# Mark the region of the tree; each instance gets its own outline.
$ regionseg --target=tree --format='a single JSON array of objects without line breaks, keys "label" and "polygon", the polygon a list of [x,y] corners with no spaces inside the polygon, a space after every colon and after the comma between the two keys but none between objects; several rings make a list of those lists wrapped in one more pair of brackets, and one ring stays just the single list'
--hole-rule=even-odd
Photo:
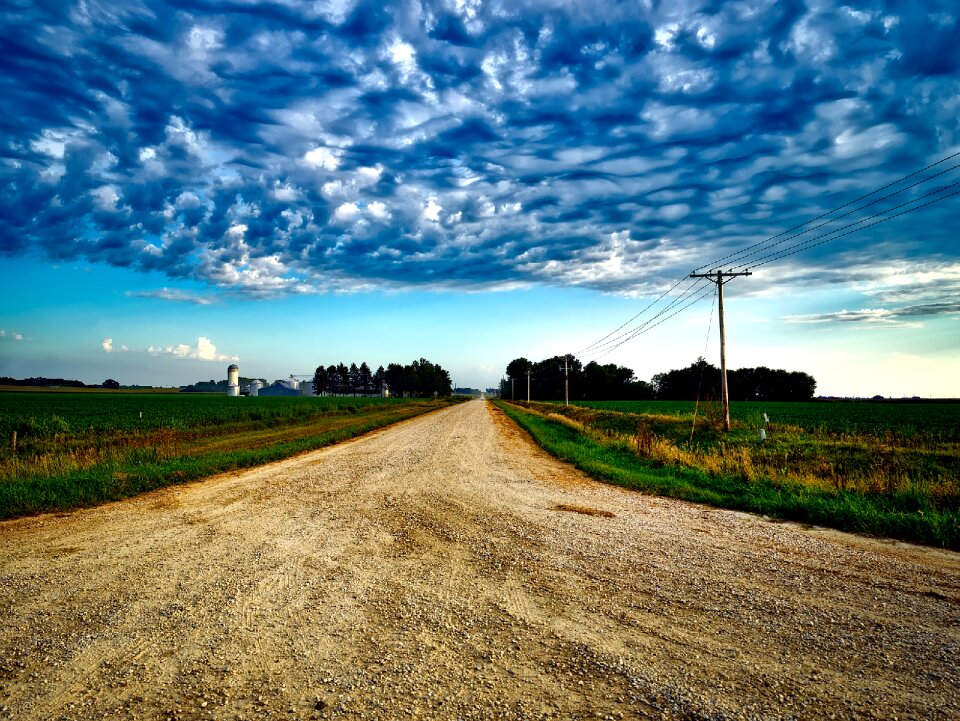
[{"label": "tree", "polygon": [[363,395],[367,395],[371,392],[373,384],[373,376],[367,363],[364,360],[361,364],[358,370],[358,383],[360,391]]},{"label": "tree", "polygon": [[633,370],[623,366],[618,366],[612,363],[603,366],[592,360],[584,367],[583,380],[583,397],[592,400],[629,400],[638,399],[649,392],[649,385],[641,381],[637,381]]},{"label": "tree", "polygon": [[103,382],[102,387],[106,389],[120,389],[120,383],[113,379],[108,379]]},{"label": "tree", "polygon": [[708,398],[719,398],[720,392],[720,370],[706,361],[703,357],[699,357],[696,362],[686,368],[657,374],[653,378],[653,386],[657,400],[692,400]]},{"label": "tree", "polygon": [[339,393],[343,395],[351,393],[350,373],[348,368],[344,363],[339,363],[336,367],[335,371],[337,375],[337,381],[339,388]]},{"label": "tree", "polygon": [[327,389],[328,391],[329,376],[326,369],[321,365],[316,368],[313,378],[313,391],[315,395],[322,396]]},{"label": "tree", "polygon": [[389,389],[391,396],[398,397],[403,397],[404,392],[408,390],[406,386],[403,366],[396,363],[389,363],[385,371],[384,378],[385,382]]},{"label": "tree", "polygon": [[520,357],[510,362],[506,367],[507,378],[517,381],[525,378],[527,371],[531,369],[534,365],[529,360],[523,357]]},{"label": "tree", "polygon": [[374,392],[380,395],[382,395],[385,382],[385,369],[381,364],[373,376],[373,384]]},{"label": "tree", "polygon": [[336,365],[331,364],[326,367],[327,383],[327,389],[332,395],[336,395],[342,392],[339,381],[339,375]]}]

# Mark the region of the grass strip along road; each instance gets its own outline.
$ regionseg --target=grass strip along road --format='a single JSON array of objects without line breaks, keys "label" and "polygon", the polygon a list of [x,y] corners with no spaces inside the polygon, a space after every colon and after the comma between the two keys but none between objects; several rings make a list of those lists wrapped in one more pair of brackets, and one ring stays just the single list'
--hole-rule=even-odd
[{"label": "grass strip along road", "polygon": [[907,494],[871,494],[814,487],[788,479],[745,478],[713,473],[682,465],[668,465],[643,458],[622,438],[605,438],[558,416],[553,417],[498,400],[498,407],[530,434],[542,448],[598,479],[644,492],[730,509],[752,512],[780,519],[796,521],[850,531],[960,550],[960,513],[954,508],[936,508],[924,497]]},{"label": "grass strip along road", "polygon": [[[296,398],[231,399],[196,396],[58,396],[51,394],[30,398],[25,395],[0,399],[0,425],[20,430],[18,448],[7,445],[0,452],[0,519],[77,508],[122,499],[161,487],[279,460],[302,452],[321,448],[456,403],[458,399]],[[148,409],[134,412],[132,407]]]}]

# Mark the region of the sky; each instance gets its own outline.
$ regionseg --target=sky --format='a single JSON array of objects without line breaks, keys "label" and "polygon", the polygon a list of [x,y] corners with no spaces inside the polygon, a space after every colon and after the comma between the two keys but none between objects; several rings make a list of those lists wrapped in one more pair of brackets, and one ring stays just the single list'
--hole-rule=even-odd
[{"label": "sky", "polygon": [[627,365],[643,380],[704,357],[719,366],[716,284],[690,272],[751,271],[724,284],[728,368],[765,366],[811,373],[823,395],[960,397],[960,159],[960,33],[955,2],[622,2],[438,0],[430,1],[11,0],[0,5],[0,94],[0,375],[58,377],[160,386],[226,378],[226,365],[236,362],[242,375],[273,380],[335,362],[406,363],[423,356],[449,370],[457,386],[495,387],[510,360],[574,353],[583,361]]}]

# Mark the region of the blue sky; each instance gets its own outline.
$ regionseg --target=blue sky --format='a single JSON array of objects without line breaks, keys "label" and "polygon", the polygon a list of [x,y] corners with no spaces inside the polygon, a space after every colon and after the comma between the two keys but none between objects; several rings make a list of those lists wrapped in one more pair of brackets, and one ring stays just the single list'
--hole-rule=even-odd
[{"label": "blue sky", "polygon": [[[335,362],[408,362],[423,355],[449,369],[458,385],[495,386],[510,359],[578,352],[578,358],[629,365],[642,378],[719,353],[709,283],[682,279],[699,266],[750,268],[755,274],[726,285],[729,366],[766,365],[813,373],[823,394],[960,396],[960,254],[956,240],[960,155],[899,181],[960,151],[960,34],[955,3],[713,2],[312,2],[276,1],[23,2],[0,9],[5,113],[0,118],[0,373],[167,385],[224,377],[227,363],[238,362],[244,375],[278,378]],[[801,229],[777,236],[841,205],[844,209]],[[609,344],[591,345],[639,313]]]}]

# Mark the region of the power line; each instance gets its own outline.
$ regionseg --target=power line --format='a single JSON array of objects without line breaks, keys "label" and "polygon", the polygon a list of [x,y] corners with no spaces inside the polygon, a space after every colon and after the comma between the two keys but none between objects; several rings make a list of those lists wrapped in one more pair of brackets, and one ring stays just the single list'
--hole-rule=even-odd
[{"label": "power line", "polygon": [[655,323],[649,323],[642,327],[629,337],[597,356],[597,359],[604,357],[624,344],[660,325],[671,318],[686,310],[713,292],[713,288],[706,288],[684,305],[659,321]]},{"label": "power line", "polygon": [[[862,227],[855,228],[839,235],[814,243],[805,243],[790,247],[798,249],[787,252],[789,248],[782,253],[756,263],[750,266],[756,268],[798,253],[813,247],[819,246],[838,238],[843,237],[880,224],[936,203],[946,199],[960,194],[960,189],[949,194],[929,201],[920,205],[881,219]],[[960,181],[945,187],[946,189],[960,185]],[[930,193],[913,201],[908,201],[911,203],[929,196],[934,193]],[[889,210],[894,210],[908,204],[904,203]],[[878,214],[866,219],[877,217],[882,214]],[[858,225],[860,221],[852,225]],[[832,233],[827,235],[834,235]]]},{"label": "power line", "polygon": [[[876,199],[867,204],[849,211],[824,222],[806,229],[801,232],[783,238],[765,248],[760,248],[744,255],[740,254],[750,249],[745,249],[739,253],[728,256],[728,259],[739,256],[737,265],[733,267],[747,267],[748,264],[742,262],[748,258],[756,256],[793,239],[798,238],[806,234],[827,226],[849,216],[859,212],[912,188],[932,180],[960,167],[960,163],[927,178],[917,182],[898,190]],[[915,201],[915,199],[896,206],[890,209],[876,213],[858,221],[860,223],[886,213],[890,210],[898,208]],[[919,199],[941,192],[944,188],[931,192],[919,197]],[[833,232],[838,232],[852,226],[846,226]],[[945,187],[952,187],[958,183],[954,183]],[[710,267],[717,267],[720,263],[716,263]],[[778,237],[785,235],[781,233]],[[822,235],[817,238],[823,237]]]},{"label": "power line", "polygon": [[[658,318],[682,301],[686,297],[703,281],[697,280],[682,292],[671,300],[672,301],[655,315],[638,326],[627,331],[601,344],[596,344],[591,353],[598,353],[603,352],[603,356],[613,348],[618,347],[641,332]],[[678,287],[678,283],[674,287]]]},{"label": "power line", "polygon": [[[959,194],[954,192],[866,225],[864,223],[942,192],[960,184],[953,183],[840,228],[794,244],[777,251],[772,250],[784,243],[842,219],[917,186],[931,181],[960,167],[956,164],[911,184],[801,232],[789,235],[794,232],[900,184],[933,168],[960,156],[958,151],[924,167],[775,235],[741,249],[695,269],[694,273],[705,268],[717,268],[730,259],[741,261],[760,255],[749,267],[758,267],[851,234]],[[695,288],[695,284],[685,289],[658,313],[635,328],[626,329],[684,283],[690,276],[683,276],[659,296],[633,316],[608,334],[579,350],[576,354],[598,354],[603,357],[630,340],[673,317],[693,304],[688,303],[659,322],[653,323],[676,305]],[[730,270],[746,269],[748,264],[740,262]],[[784,238],[775,244],[770,241]],[[700,295],[693,302],[702,299]]]},{"label": "power line", "polygon": [[597,341],[579,350],[573,355],[578,355],[588,351],[601,343],[631,323],[674,290],[682,283],[687,280],[687,276],[682,276],[675,284],[665,291],[657,298],[636,314],[627,321],[613,331]]},{"label": "power line", "polygon": [[[876,189],[870,192],[825,212],[818,216],[785,230],[780,233],[753,244],[745,248],[694,269],[694,273],[707,268],[718,267],[728,260],[789,233],[800,229],[809,224],[827,217],[849,206],[860,202],[882,191],[899,184],[936,166],[960,156],[960,151],[953,154]],[[954,166],[947,171],[944,171],[914,184],[909,187],[928,181],[960,166]]]}]

